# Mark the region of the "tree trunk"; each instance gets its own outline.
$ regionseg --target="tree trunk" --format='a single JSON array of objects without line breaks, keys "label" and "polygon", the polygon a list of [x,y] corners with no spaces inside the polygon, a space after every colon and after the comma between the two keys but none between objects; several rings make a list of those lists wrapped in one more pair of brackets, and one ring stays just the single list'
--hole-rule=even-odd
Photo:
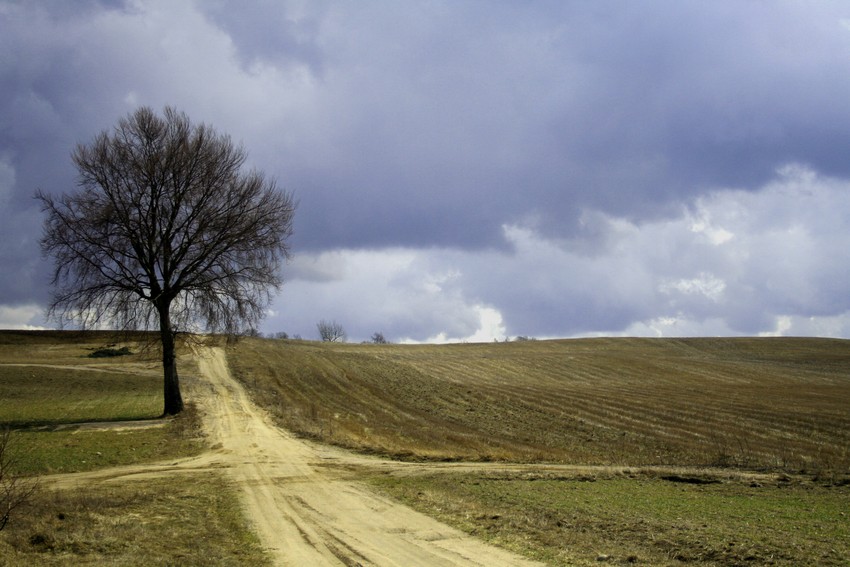
[{"label": "tree trunk", "polygon": [[170,304],[158,306],[160,322],[160,333],[162,348],[164,379],[164,415],[176,415],[183,410],[183,402],[180,390],[178,372],[177,374],[175,339],[170,322]]}]

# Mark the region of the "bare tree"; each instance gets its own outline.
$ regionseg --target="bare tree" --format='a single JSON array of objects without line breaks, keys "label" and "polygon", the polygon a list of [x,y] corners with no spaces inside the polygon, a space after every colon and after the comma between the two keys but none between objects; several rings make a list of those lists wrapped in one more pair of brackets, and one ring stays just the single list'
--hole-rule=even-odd
[{"label": "bare tree", "polygon": [[334,321],[329,322],[325,320],[321,320],[317,325],[317,327],[321,340],[327,342],[345,342],[347,335],[342,325]]},{"label": "bare tree", "polygon": [[101,132],[90,145],[78,145],[71,156],[79,172],[78,190],[57,198],[38,190],[37,195],[47,216],[41,243],[44,254],[54,258],[54,295],[49,312],[56,320],[78,322],[82,327],[159,328],[164,374],[164,414],[178,414],[183,407],[176,364],[175,336],[178,331],[208,331],[234,333],[255,327],[274,293],[281,286],[280,267],[288,257],[295,203],[291,194],[277,189],[275,183],[256,170],[242,172],[247,155],[243,148],[205,124],[193,125],[185,114],[167,106],[162,117],[144,106],[119,121],[114,130]]}]

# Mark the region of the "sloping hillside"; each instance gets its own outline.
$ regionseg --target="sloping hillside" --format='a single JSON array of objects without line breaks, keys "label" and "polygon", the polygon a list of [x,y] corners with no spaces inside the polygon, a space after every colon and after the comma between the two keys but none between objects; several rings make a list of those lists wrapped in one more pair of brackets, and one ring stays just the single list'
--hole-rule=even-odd
[{"label": "sloping hillside", "polygon": [[298,433],[349,447],[410,459],[544,461],[592,464],[644,465],[655,464],[736,466],[801,471],[847,471],[850,465],[850,340],[775,338],[625,339],[619,338],[453,345],[373,345],[246,339],[231,347],[228,355],[235,373],[282,425]]}]

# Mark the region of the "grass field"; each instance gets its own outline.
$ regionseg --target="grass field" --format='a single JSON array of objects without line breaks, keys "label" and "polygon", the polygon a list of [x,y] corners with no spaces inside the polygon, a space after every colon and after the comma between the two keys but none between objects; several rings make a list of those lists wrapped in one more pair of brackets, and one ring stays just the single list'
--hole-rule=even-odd
[{"label": "grass field", "polygon": [[293,341],[243,340],[227,352],[233,371],[284,426],[302,435],[356,449],[411,460],[472,460],[587,465],[588,471],[551,475],[529,467],[526,472],[406,475],[365,474],[381,490],[470,533],[554,565],[636,564],[663,565],[850,565],[850,454],[850,340],[773,339],[603,339],[433,346],[325,344]]},{"label": "grass field", "polygon": [[[97,370],[90,368],[70,369],[28,365],[24,366],[0,366],[0,415],[5,423],[13,427],[45,425],[103,420],[138,420],[155,418],[162,413],[161,377],[149,372],[142,374],[132,374],[125,371]],[[26,385],[26,389],[21,387],[22,380]]]},{"label": "grass field", "polygon": [[372,483],[384,492],[467,532],[552,565],[598,565],[603,557],[606,563],[653,565],[847,565],[850,560],[850,489],[793,479],[756,481],[737,477],[700,477],[707,484],[695,485],[667,480],[654,473],[632,472],[561,475],[531,473],[441,474],[413,477],[373,476]]},{"label": "grass field", "polygon": [[[528,467],[457,473],[396,474],[367,469],[352,472],[378,489],[477,536],[553,565],[850,565],[850,340],[778,339],[603,339],[433,346],[364,345],[244,339],[227,349],[233,371],[281,424],[301,435],[368,452],[417,461],[480,460],[528,463]],[[156,353],[132,347],[133,355],[93,359],[87,355],[116,341],[110,335],[0,332],[0,422],[18,427],[14,440],[22,457],[18,470],[34,472],[82,471],[104,466],[189,455],[202,449],[191,413],[174,420],[160,421],[161,381]],[[0,535],[0,565],[264,564],[264,556],[244,524],[230,486],[214,473],[196,473],[143,483],[111,483],[80,491],[44,491]],[[104,423],[116,420],[151,421],[163,426],[138,430],[91,430],[74,425],[80,421]],[[578,465],[557,473],[536,468],[535,462]],[[184,376],[197,370],[190,365],[180,368]]]},{"label": "grass field", "polygon": [[[204,450],[197,419],[191,409],[175,419],[162,420],[162,375],[157,353],[134,342],[127,343],[133,354],[119,357],[92,358],[88,355],[114,344],[117,337],[108,333],[30,332],[1,331],[0,336],[0,427],[12,427],[11,445],[17,474],[44,474],[82,471],[189,456]],[[165,479],[86,486],[84,490],[51,490],[47,479],[29,502],[15,511],[7,527],[0,533],[0,566],[60,565],[264,565],[267,561],[254,535],[248,531],[233,489],[216,474],[184,474]],[[196,371],[191,365],[180,369],[184,375]]]},{"label": "grass field", "polygon": [[0,534],[0,565],[14,567],[84,565],[90,566],[189,565],[193,566],[224,565],[269,565],[255,536],[248,530],[235,491],[217,474],[195,474],[163,479],[102,485],[75,491],[43,491],[29,504],[17,511],[16,519]]},{"label": "grass field", "polygon": [[[55,332],[35,333],[0,331],[0,426],[14,429],[13,448],[20,448],[17,463],[18,470],[24,473],[78,472],[108,466],[141,462],[197,453],[202,446],[186,431],[197,426],[187,422],[191,419],[157,420],[162,412],[162,378],[156,353],[134,343],[129,356],[98,358],[90,358],[89,354],[114,343],[115,336],[107,333],[69,333]],[[78,423],[105,423],[119,421],[147,421],[156,427],[134,429],[116,428],[93,430],[77,427]]]}]

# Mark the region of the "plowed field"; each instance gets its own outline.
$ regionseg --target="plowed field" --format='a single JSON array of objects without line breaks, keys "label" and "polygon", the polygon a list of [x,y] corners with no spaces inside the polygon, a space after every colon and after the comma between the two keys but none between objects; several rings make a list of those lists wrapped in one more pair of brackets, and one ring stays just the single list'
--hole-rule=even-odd
[{"label": "plowed field", "polygon": [[563,462],[593,465],[661,465],[716,466],[823,473],[850,471],[850,340],[781,338],[623,339],[618,338],[435,346],[346,344],[244,339],[231,348],[228,355],[235,373],[284,427],[298,434],[361,450],[408,459]]}]

